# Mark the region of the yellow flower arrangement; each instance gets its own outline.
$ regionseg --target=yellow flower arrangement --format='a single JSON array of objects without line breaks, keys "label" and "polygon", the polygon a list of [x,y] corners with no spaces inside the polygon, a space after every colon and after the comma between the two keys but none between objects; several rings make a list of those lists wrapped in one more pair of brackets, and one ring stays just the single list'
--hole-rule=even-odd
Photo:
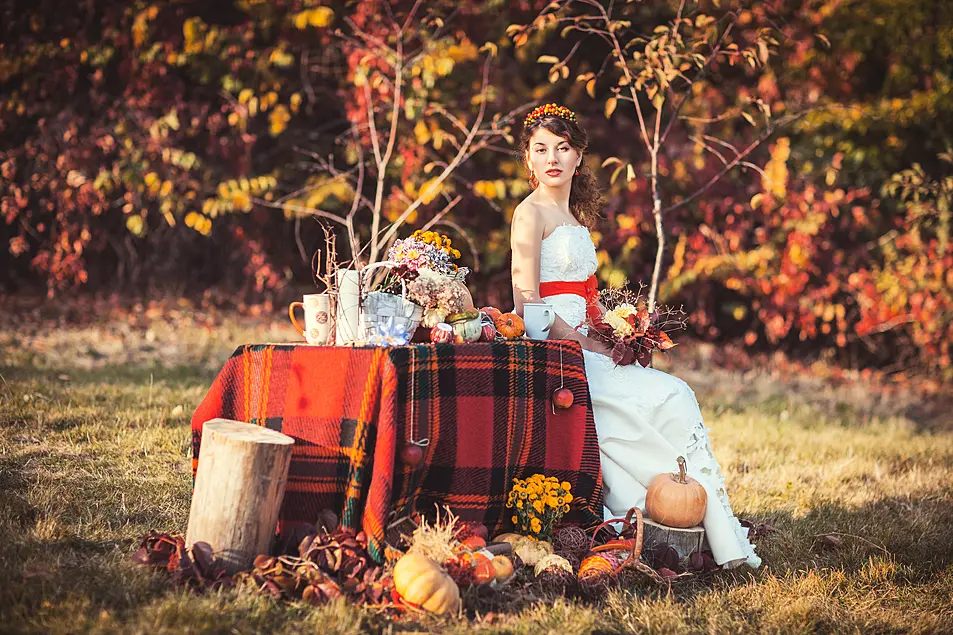
[{"label": "yellow flower arrangement", "polygon": [[507,497],[506,508],[515,510],[511,518],[517,530],[526,535],[542,540],[548,540],[556,526],[565,513],[569,511],[569,506],[573,499],[570,484],[565,481],[561,482],[555,477],[546,477],[541,474],[536,474],[525,479],[513,479],[514,485]]},{"label": "yellow flower arrangement", "polygon": [[459,259],[461,255],[460,251],[452,247],[452,240],[448,237],[438,232],[417,230],[411,237],[424,243],[432,245],[444,252],[452,259]]}]

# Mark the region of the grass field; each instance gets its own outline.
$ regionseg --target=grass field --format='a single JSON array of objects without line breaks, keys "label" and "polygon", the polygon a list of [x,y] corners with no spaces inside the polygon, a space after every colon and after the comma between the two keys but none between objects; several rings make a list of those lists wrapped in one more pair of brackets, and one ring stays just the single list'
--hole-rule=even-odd
[{"label": "grass field", "polygon": [[615,592],[597,604],[557,601],[467,620],[407,617],[394,621],[379,613],[342,604],[316,609],[303,605],[284,605],[232,591],[198,596],[170,588],[167,577],[130,563],[138,536],[149,530],[184,531],[189,507],[189,418],[224,359],[239,342],[289,340],[290,331],[231,320],[214,326],[186,320],[148,325],[135,322],[85,328],[43,328],[6,325],[0,331],[0,632],[179,632],[264,633],[451,632],[469,633],[694,632],[953,632],[953,414],[934,408],[929,420],[916,419],[917,397],[901,394],[886,397],[860,382],[833,387],[809,378],[732,372],[705,367],[679,373],[697,389],[738,515],[778,528],[757,544],[766,564],[760,571],[721,572],[661,591],[641,587]]}]

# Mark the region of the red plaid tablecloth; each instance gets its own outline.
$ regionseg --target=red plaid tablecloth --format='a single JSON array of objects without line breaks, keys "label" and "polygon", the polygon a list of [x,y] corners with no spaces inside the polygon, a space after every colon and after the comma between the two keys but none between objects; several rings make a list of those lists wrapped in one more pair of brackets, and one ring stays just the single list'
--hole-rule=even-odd
[{"label": "red plaid tablecloth", "polygon": [[[521,341],[459,345],[416,345],[388,348],[355,348],[296,345],[249,345],[238,348],[226,363],[192,417],[193,476],[198,465],[203,422],[220,417],[267,426],[295,438],[288,483],[280,515],[281,523],[314,522],[320,510],[327,508],[339,513],[344,527],[366,531],[374,558],[382,558],[385,525],[393,514],[433,510],[433,504],[446,505],[463,520],[483,522],[495,533],[511,527],[504,502],[513,480],[541,472],[570,482],[575,499],[564,522],[588,526],[602,520],[602,484],[598,445],[581,351],[576,343]],[[429,438],[422,463],[415,468],[402,464],[398,452],[409,438]],[[575,394],[572,408],[552,411],[550,396],[562,383]]]}]

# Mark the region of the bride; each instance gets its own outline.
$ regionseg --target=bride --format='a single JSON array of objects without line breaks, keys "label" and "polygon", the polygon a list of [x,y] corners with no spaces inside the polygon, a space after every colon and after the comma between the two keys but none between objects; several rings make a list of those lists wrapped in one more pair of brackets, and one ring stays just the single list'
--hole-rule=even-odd
[{"label": "bride", "polygon": [[598,304],[595,280],[597,257],[589,232],[603,204],[594,176],[586,170],[582,160],[588,145],[587,135],[568,108],[551,104],[534,109],[525,119],[520,144],[534,191],[516,207],[511,223],[512,277],[516,312],[522,314],[523,304],[545,302],[553,305],[558,317],[550,330],[549,338],[576,340],[582,347],[601,453],[607,518],[623,516],[632,505],[644,509],[646,488],[655,475],[672,470],[678,456],[686,457],[689,474],[705,486],[709,498],[703,525],[715,561],[726,568],[746,564],[756,569],[762,563],[731,509],[722,474],[711,448],[710,441],[694,393],[684,381],[662,372],[635,364],[619,367],[610,359],[608,346],[585,335],[585,327],[575,330],[588,317],[598,316],[605,308]]}]

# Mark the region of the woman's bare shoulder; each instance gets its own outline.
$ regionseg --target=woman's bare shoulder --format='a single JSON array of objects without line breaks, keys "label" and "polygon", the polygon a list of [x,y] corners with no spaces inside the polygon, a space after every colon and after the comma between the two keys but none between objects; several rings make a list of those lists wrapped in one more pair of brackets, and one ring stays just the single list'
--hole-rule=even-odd
[{"label": "woman's bare shoulder", "polygon": [[531,197],[527,197],[518,204],[512,216],[511,225],[516,226],[530,226],[535,227],[543,224],[544,219],[542,209]]}]

